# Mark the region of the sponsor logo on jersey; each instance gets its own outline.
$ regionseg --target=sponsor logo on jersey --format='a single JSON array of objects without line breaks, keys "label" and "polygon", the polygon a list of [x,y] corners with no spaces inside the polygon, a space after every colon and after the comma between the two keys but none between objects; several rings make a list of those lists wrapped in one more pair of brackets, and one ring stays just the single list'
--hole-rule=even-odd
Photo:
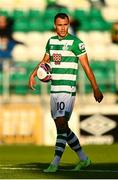
[{"label": "sponsor logo on jersey", "polygon": [[62,55],[61,54],[53,53],[53,59],[55,63],[56,64],[60,64],[62,59]]}]

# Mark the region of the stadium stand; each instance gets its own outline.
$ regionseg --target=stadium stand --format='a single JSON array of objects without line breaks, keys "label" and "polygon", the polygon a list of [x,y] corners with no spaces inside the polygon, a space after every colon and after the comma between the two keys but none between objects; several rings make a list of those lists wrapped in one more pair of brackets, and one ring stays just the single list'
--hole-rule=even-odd
[{"label": "stadium stand", "polygon": [[[93,68],[99,83],[100,83],[102,90],[107,93],[107,92],[114,93],[117,91],[116,78],[117,71],[116,73],[115,67],[118,62],[118,54],[117,52],[118,46],[113,44],[111,40],[111,27],[114,22],[118,19],[118,14],[117,12],[118,4],[116,0],[106,0],[107,6],[103,6],[102,8],[98,8],[94,7],[92,9],[88,0],[79,0],[79,2],[75,0],[71,2],[68,0],[64,1],[60,0],[56,1],[61,5],[66,7],[62,9],[46,9],[46,1],[38,0],[31,1],[23,0],[11,0],[7,1],[0,1],[0,14],[10,17],[14,19],[13,33],[13,37],[17,40],[21,40],[26,46],[21,45],[17,45],[14,49],[12,54],[14,61],[14,69],[20,66],[20,71],[14,70],[12,73],[12,67],[10,74],[10,84],[9,89],[10,93],[25,94],[32,93],[27,86],[29,74],[33,67],[29,64],[36,63],[41,59],[44,52],[45,44],[48,38],[49,37],[54,34],[53,27],[53,18],[56,12],[60,12],[62,11],[67,12],[74,18],[78,19],[81,25],[78,28],[77,36],[81,38],[85,42],[91,64]],[[85,77],[84,89],[86,93],[91,92],[88,82]],[[2,80],[3,72],[0,72],[0,94],[4,93],[3,92],[2,87],[3,82]],[[41,93],[41,86],[39,86],[39,90],[36,91],[36,94]],[[49,92],[49,89],[46,90]],[[17,82],[15,86],[15,82]]]}]

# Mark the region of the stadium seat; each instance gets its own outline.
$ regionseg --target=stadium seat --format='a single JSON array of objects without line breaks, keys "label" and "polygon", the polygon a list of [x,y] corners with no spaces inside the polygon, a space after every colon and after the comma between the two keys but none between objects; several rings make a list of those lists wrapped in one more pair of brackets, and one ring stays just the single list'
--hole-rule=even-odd
[{"label": "stadium seat", "polygon": [[[105,20],[109,22],[114,22],[118,20],[118,12],[117,14],[118,8],[116,7],[112,7],[106,6],[108,7],[104,7],[101,11],[102,11],[102,14]],[[109,12],[111,13],[108,13]]]},{"label": "stadium seat", "polygon": [[76,9],[73,14],[73,17],[76,19],[80,20],[81,24],[83,21],[86,21],[88,16],[87,11],[86,11],[82,9]]},{"label": "stadium seat", "polygon": [[26,67],[27,71],[27,73],[31,73],[36,66],[38,65],[39,61],[34,60],[36,61],[33,60],[32,62],[31,60],[27,62],[23,65],[21,66]]},{"label": "stadium seat", "polygon": [[112,92],[110,93],[116,92],[116,82],[115,82],[116,80],[115,79],[116,75],[115,64],[116,66],[115,61],[110,61],[106,60],[108,61],[91,61],[91,63],[90,63],[96,78],[98,83],[100,86],[103,92]]},{"label": "stadium seat", "polygon": [[23,68],[27,71],[29,71],[27,70],[31,68],[31,66],[34,66],[32,65],[34,64],[29,61],[16,61],[15,60],[14,65],[16,69]]},{"label": "stadium seat", "polygon": [[107,5],[107,6],[112,7],[118,7],[118,1],[114,0],[105,0],[105,1]]},{"label": "stadium seat", "polygon": [[91,31],[104,31],[108,29],[109,27],[107,22],[106,24],[106,22],[102,20],[98,20],[94,18],[95,19],[91,19],[90,21],[90,25]]},{"label": "stadium seat", "polygon": [[55,36],[55,32],[47,31],[48,32],[44,32],[43,37],[43,41],[46,43],[44,43],[46,46],[47,40],[48,39],[52,36]]},{"label": "stadium seat", "polygon": [[97,41],[97,43],[103,45],[101,44],[105,44],[104,36],[104,32],[95,31],[91,31],[89,34],[89,36],[90,40],[88,40],[92,43],[91,44],[95,45],[96,43]]},{"label": "stadium seat", "polygon": [[79,5],[79,1],[77,4],[77,0],[72,1],[66,0],[58,0],[58,3],[59,5],[67,7],[68,9],[72,11],[73,10],[79,6],[78,3]]},{"label": "stadium seat", "polygon": [[104,19],[100,10],[96,8],[91,8],[88,12],[79,9],[75,10],[74,15],[74,17],[78,19],[79,21],[80,19],[81,27],[80,25],[80,30],[87,31],[92,31],[96,30],[99,31],[103,31],[108,29],[108,24]]},{"label": "stadium seat", "polygon": [[16,61],[27,61],[29,58],[29,53],[28,55],[29,51],[28,53],[28,47],[23,45],[16,45],[13,50],[12,52],[12,56],[15,62]]},{"label": "stadium seat", "polygon": [[26,44],[27,40],[27,33],[23,32],[15,32],[14,31],[13,36],[14,39],[23,43]]},{"label": "stadium seat", "polygon": [[29,22],[28,27],[28,31],[32,31],[43,32],[45,29],[45,25],[41,25],[44,24],[43,19],[37,20],[39,19],[30,19]]},{"label": "stadium seat", "polygon": [[26,70],[23,68],[19,68],[18,70],[17,68],[15,72],[14,70],[14,72],[10,74],[10,92],[12,93],[25,95],[27,93],[28,87],[28,83],[27,85],[28,81],[28,77],[26,73]]},{"label": "stadium seat", "polygon": [[87,21],[89,20],[85,20],[81,22],[81,26],[78,28],[78,32],[79,30],[82,31],[87,32],[87,34],[90,30],[91,32],[91,27],[89,22]]},{"label": "stadium seat", "polygon": [[44,11],[46,7],[46,1],[44,0],[33,0],[33,3],[32,0],[28,0],[29,8],[32,9],[39,9],[40,11]]},{"label": "stadium seat", "polygon": [[27,18],[27,14],[26,11],[25,11],[21,9],[15,9],[12,13],[12,18],[15,20],[20,20],[18,19],[23,20],[25,18]]},{"label": "stadium seat", "polygon": [[90,5],[89,1],[83,0],[75,0],[71,2],[73,3],[71,4],[75,4],[73,5],[73,9],[71,8],[70,6],[70,11],[72,9],[72,10],[78,9],[82,9],[86,11],[88,11],[90,9]]},{"label": "stadium seat", "polygon": [[99,20],[99,19],[102,20],[103,18],[102,14],[100,9],[93,7],[95,8],[91,8],[88,13],[89,19],[94,19],[92,18]]},{"label": "stadium seat", "polygon": [[13,0],[14,4],[14,9],[19,9],[24,11],[28,11],[30,8],[30,2],[31,0],[26,1],[28,0]]},{"label": "stadium seat", "polygon": [[114,93],[115,92],[117,91],[116,82],[117,80],[116,79],[117,73],[116,68],[117,64],[116,66],[117,62],[112,60],[108,60],[106,64],[108,73],[108,77],[109,85],[108,87],[110,91]]},{"label": "stadium seat", "polygon": [[[26,62],[18,61],[20,62],[15,62],[15,67],[17,71],[16,71],[10,75],[10,82],[11,86],[10,87],[10,92],[13,94],[14,93],[22,95],[29,94],[40,94],[41,92],[41,88],[40,81],[36,78],[37,85],[36,86],[36,90],[35,92],[29,89],[28,84],[29,77],[31,73],[37,65],[40,62],[34,61],[30,61]],[[18,70],[18,74],[17,72]],[[16,82],[18,83],[15,83]]]},{"label": "stadium seat", "polygon": [[31,19],[35,19],[35,18],[40,20],[42,17],[42,12],[38,9],[30,9],[28,12],[28,18]]},{"label": "stadium seat", "polygon": [[44,33],[35,31],[30,31],[32,32],[27,33],[26,37],[27,36],[26,40],[27,38],[26,44],[29,46],[34,46],[32,45],[39,46],[41,45],[39,44],[43,45],[44,43],[44,39],[42,38],[44,35]]},{"label": "stadium seat", "polygon": [[65,6],[71,11],[72,11],[76,9],[80,9],[78,8],[83,9],[88,9],[89,7],[89,2],[85,0],[77,0],[71,1],[67,0],[63,1],[65,0],[58,0],[58,4],[63,5],[61,6]]},{"label": "stadium seat", "polygon": [[0,9],[4,9],[10,12],[13,11],[14,7],[14,0],[0,0]]},{"label": "stadium seat", "polygon": [[9,17],[10,16],[10,12],[8,10],[4,9],[0,9],[0,16],[4,16]]},{"label": "stadium seat", "polygon": [[54,29],[54,24],[53,20],[54,22],[54,17],[55,15],[58,11],[58,9],[55,9],[51,8],[53,9],[49,9],[45,11],[44,10],[43,18],[43,22],[45,31],[50,31]]},{"label": "stadium seat", "polygon": [[110,43],[112,44],[109,44],[107,48],[108,48],[107,53],[107,59],[110,60],[114,60],[118,61],[118,46],[116,44]]},{"label": "stadium seat", "polygon": [[105,31],[104,33],[103,31],[104,40],[104,44],[108,45],[111,44],[111,35],[110,31]]},{"label": "stadium seat", "polygon": [[29,59],[32,60],[36,61],[37,60],[38,61],[42,59],[44,55],[45,51],[45,47],[41,46],[41,44],[37,45],[32,45],[28,47],[28,51]]},{"label": "stadium seat", "polygon": [[105,32],[97,31],[90,31],[88,35],[88,32],[87,34],[89,41],[88,41],[90,44],[90,46],[94,45],[93,46],[95,45],[96,47],[96,41],[97,43],[98,44],[104,46],[102,45],[106,46],[104,45],[108,46],[111,42],[111,35],[109,31],[103,31]]},{"label": "stadium seat", "polygon": [[16,19],[18,20],[15,20],[13,27],[13,31],[16,32],[27,32],[28,30],[28,21],[25,19],[20,20],[22,19],[20,19]]},{"label": "stadium seat", "polygon": [[43,13],[38,9],[30,9],[28,12],[29,26],[29,31],[43,31],[44,30],[44,26],[41,25],[44,24],[43,19]]},{"label": "stadium seat", "polygon": [[91,59],[98,60],[102,61],[107,59],[108,47],[105,45],[100,44],[96,45],[91,45],[91,47],[88,47],[88,54],[90,58]]}]

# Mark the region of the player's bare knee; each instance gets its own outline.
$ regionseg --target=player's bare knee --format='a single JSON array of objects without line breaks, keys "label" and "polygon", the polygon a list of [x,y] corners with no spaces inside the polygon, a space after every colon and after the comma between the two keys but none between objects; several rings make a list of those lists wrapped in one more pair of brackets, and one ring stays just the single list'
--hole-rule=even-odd
[{"label": "player's bare knee", "polygon": [[58,132],[63,133],[67,132],[68,128],[68,121],[63,117],[58,117],[55,121],[56,127]]}]

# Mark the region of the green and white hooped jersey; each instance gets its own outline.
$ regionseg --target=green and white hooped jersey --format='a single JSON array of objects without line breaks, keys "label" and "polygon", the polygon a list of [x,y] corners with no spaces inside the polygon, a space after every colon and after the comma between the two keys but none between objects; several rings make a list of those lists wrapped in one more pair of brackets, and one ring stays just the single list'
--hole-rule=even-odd
[{"label": "green and white hooped jersey", "polygon": [[62,93],[60,92],[67,93],[72,93],[74,96],[76,93],[76,83],[78,71],[78,57],[86,53],[85,47],[83,42],[81,40],[74,36],[70,34],[67,35],[67,36],[60,40],[58,36],[54,36],[49,39],[46,46],[46,54],[47,52],[50,56],[50,62],[52,69],[52,74],[51,89],[51,93]]}]

